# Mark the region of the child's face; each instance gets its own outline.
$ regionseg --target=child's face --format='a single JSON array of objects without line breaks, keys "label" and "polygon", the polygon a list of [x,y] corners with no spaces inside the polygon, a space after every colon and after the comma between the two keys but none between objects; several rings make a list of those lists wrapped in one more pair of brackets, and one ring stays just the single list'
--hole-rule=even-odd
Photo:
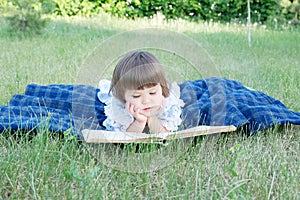
[{"label": "child's face", "polygon": [[139,109],[143,111],[143,113],[149,113],[145,115],[149,116],[151,112],[158,109],[158,107],[162,107],[164,103],[165,98],[162,93],[162,88],[160,84],[155,85],[155,86],[138,90],[126,90],[125,93],[125,100],[127,104],[133,105],[135,110]]}]

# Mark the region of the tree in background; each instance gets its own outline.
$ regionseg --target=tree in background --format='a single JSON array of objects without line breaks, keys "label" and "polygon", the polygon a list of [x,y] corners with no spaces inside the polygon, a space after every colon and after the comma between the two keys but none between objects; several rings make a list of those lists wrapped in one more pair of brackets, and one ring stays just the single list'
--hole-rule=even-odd
[{"label": "tree in background", "polygon": [[43,18],[43,13],[51,12],[52,8],[52,1],[46,0],[12,0],[8,2],[10,3],[10,8],[6,15],[6,20],[8,21],[9,29],[10,34],[19,34],[29,36],[27,35],[41,34],[42,30],[46,25],[49,20],[47,18]]},{"label": "tree in background", "polygon": [[283,8],[283,12],[285,13],[289,12],[294,13],[293,22],[294,24],[298,24],[299,23],[299,19],[298,21],[300,7],[299,2],[298,0],[281,0],[280,4]]}]

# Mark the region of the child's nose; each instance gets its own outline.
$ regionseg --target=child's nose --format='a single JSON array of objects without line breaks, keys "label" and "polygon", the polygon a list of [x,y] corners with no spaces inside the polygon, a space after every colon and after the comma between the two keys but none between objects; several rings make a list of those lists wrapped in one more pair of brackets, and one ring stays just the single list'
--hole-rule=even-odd
[{"label": "child's nose", "polygon": [[149,102],[149,98],[145,97],[142,99],[142,103],[145,104]]}]

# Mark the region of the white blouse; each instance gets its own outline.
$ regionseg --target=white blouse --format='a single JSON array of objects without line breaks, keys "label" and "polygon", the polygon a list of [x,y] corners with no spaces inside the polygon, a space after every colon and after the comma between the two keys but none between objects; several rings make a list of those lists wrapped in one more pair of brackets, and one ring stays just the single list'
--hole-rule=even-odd
[{"label": "white blouse", "polygon": [[[103,126],[105,126],[107,130],[112,131],[120,131],[125,132],[129,126],[134,120],[134,118],[126,109],[123,103],[113,96],[108,94],[111,82],[112,81],[106,80],[100,80],[99,85],[100,90],[97,95],[100,101],[106,104],[104,107],[104,111],[107,118],[103,121]],[[181,125],[182,121],[180,117],[182,111],[181,107],[185,106],[184,105],[184,101],[180,99],[180,89],[176,82],[173,82],[170,87],[170,94],[165,100],[165,104],[162,111],[156,116],[161,122],[164,127],[168,130],[172,131],[176,131],[179,125]]]}]

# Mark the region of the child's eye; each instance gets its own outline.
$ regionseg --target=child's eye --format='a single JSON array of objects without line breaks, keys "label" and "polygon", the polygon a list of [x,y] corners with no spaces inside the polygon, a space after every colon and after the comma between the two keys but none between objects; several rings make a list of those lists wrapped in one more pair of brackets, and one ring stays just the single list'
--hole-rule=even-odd
[{"label": "child's eye", "polygon": [[153,95],[157,94],[155,93],[157,92],[151,92],[148,94]]},{"label": "child's eye", "polygon": [[139,98],[141,96],[139,95],[134,95],[131,97],[135,98]]}]

